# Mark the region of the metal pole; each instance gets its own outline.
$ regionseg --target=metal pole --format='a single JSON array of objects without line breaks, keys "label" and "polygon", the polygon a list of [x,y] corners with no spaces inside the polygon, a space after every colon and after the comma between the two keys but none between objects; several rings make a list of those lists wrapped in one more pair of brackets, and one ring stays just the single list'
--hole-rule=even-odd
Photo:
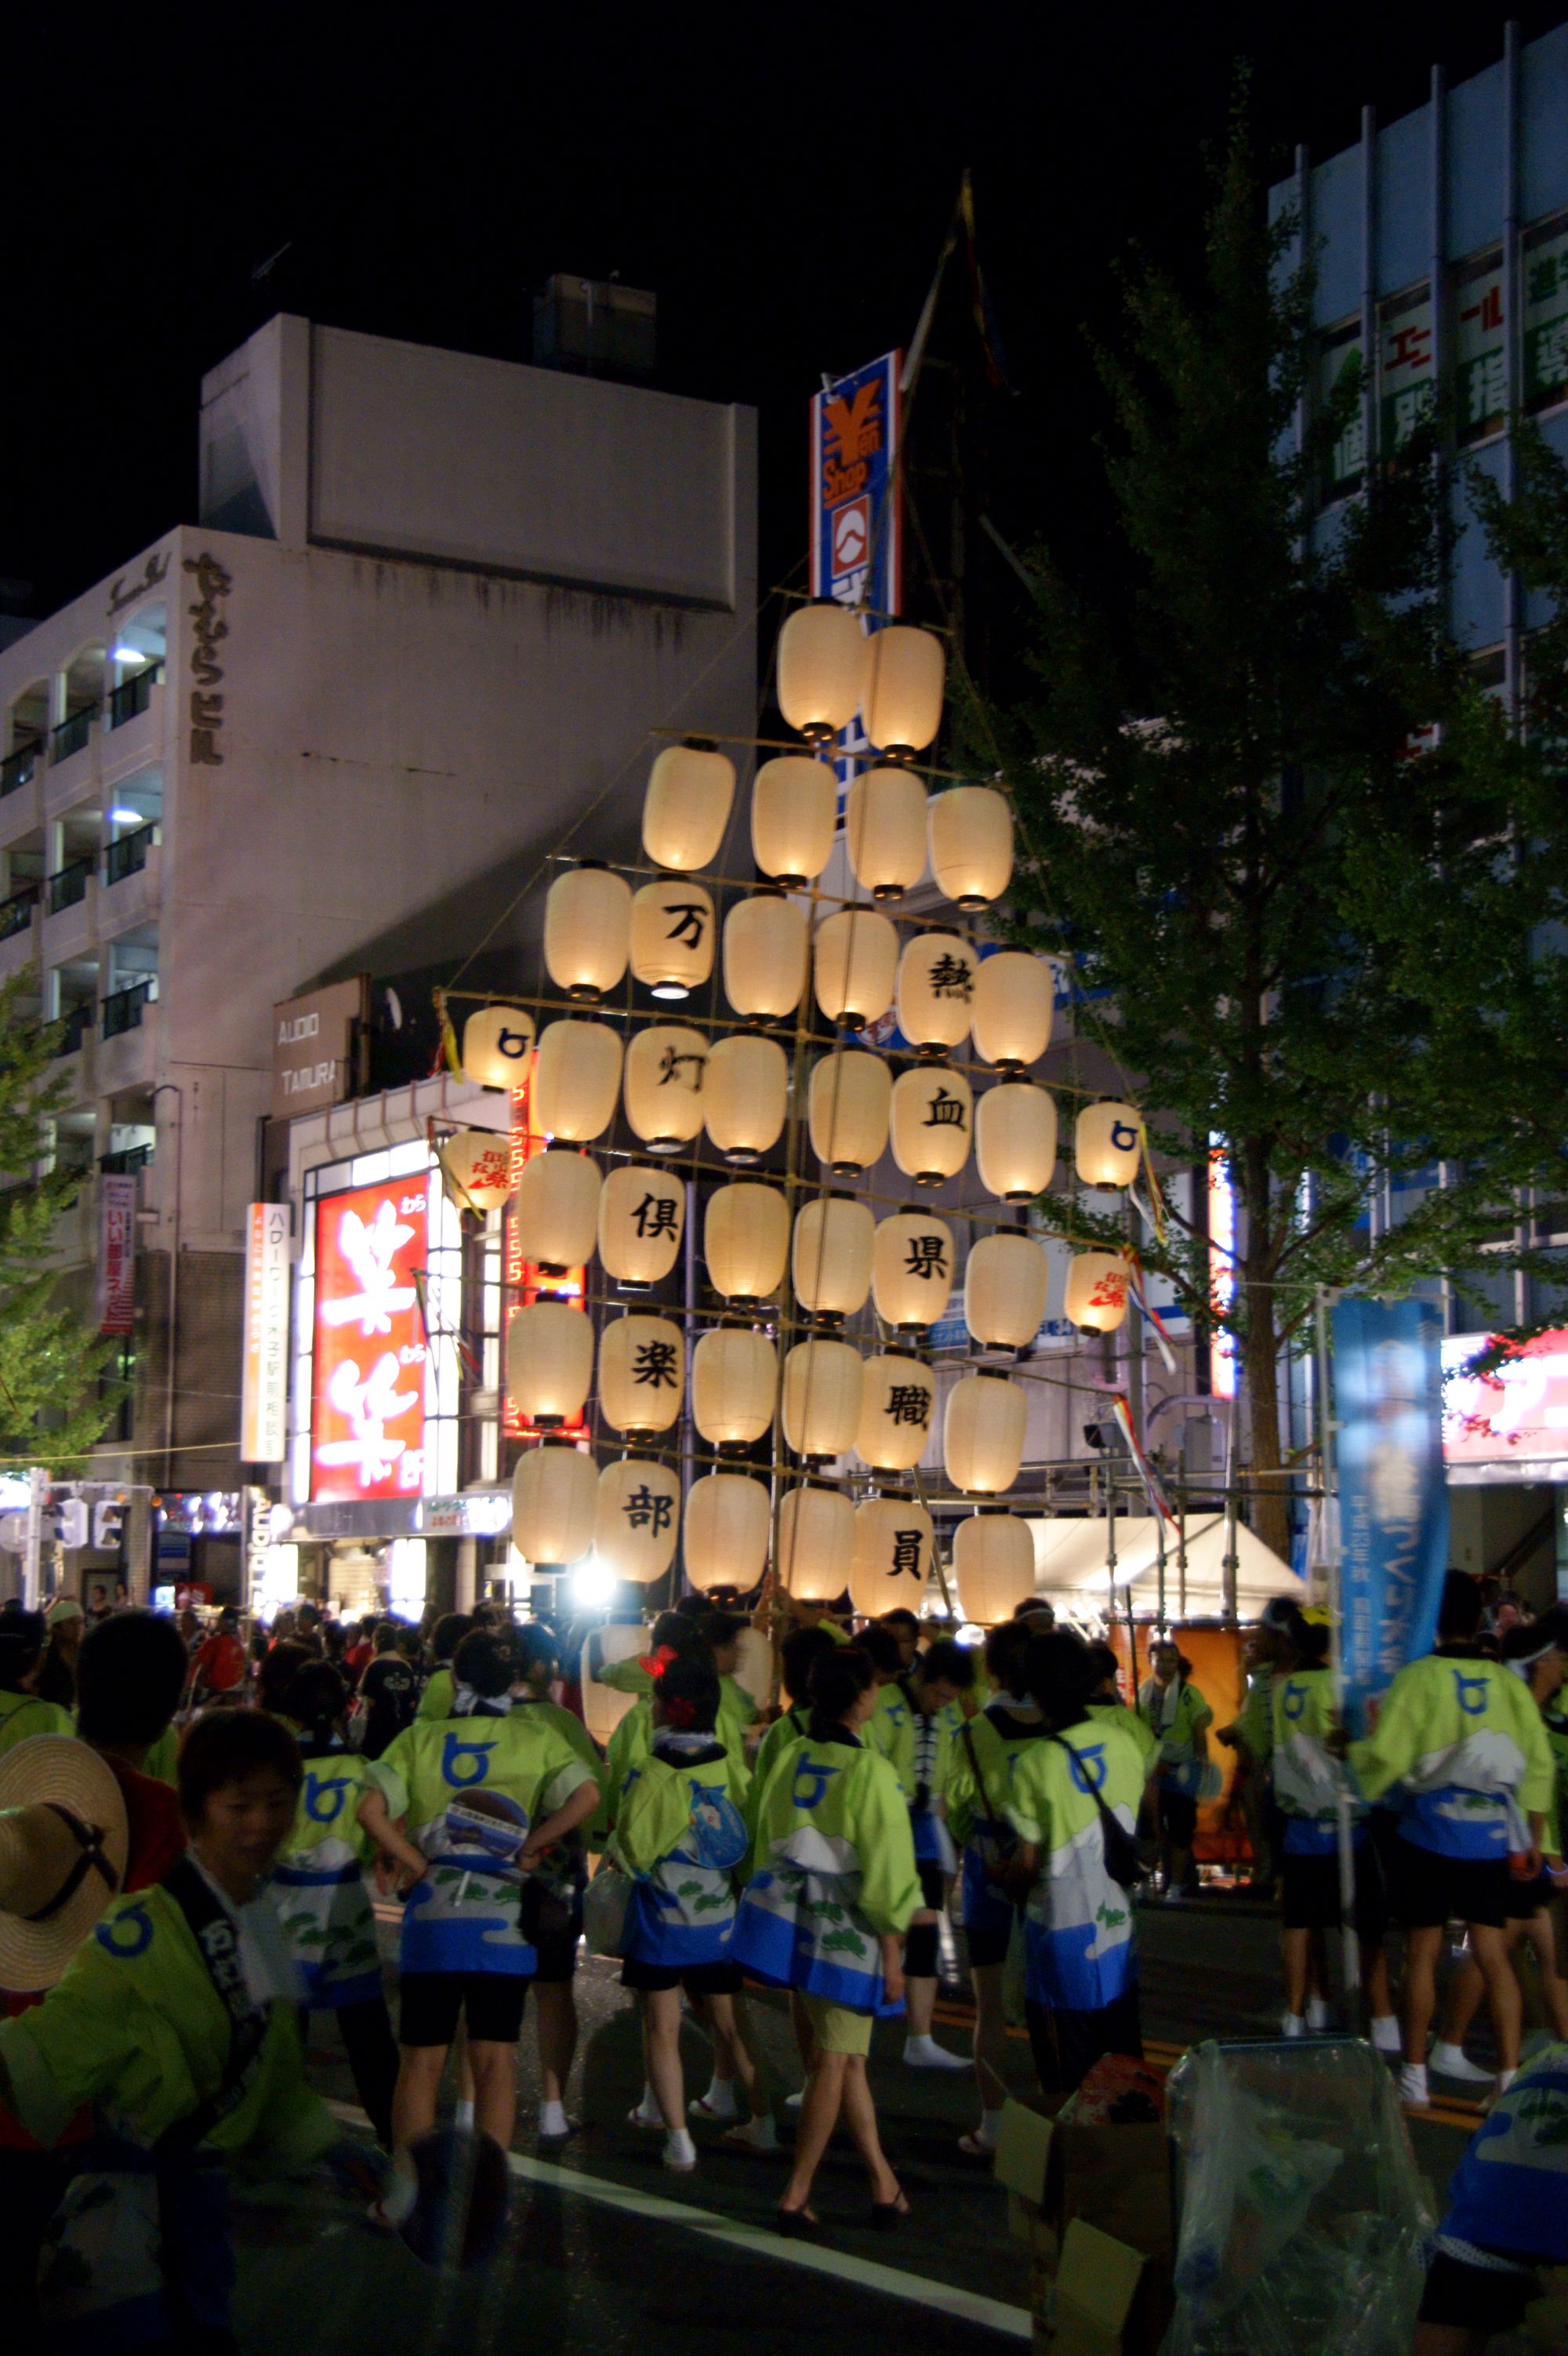
[{"label": "metal pole", "polygon": [[[1329,1569],[1330,1659],[1336,1715],[1343,1723],[1344,1697],[1339,1536],[1334,1504],[1337,1494],[1334,1434],[1337,1427],[1332,1414],[1330,1392],[1331,1359],[1328,1333],[1328,1290],[1321,1285],[1316,1289],[1315,1332],[1323,1502]],[[1336,1824],[1341,1913],[1342,1991],[1348,2024],[1356,2034],[1366,2033],[1364,1993],[1359,1938],[1356,1927],[1355,1860],[1349,1778],[1343,1763],[1336,1763]]]},{"label": "metal pole", "polygon": [[1225,1456],[1226,1546],[1221,1566],[1222,1621],[1228,1626],[1234,1627],[1237,1617],[1237,1528],[1239,1515],[1239,1478],[1237,1467],[1237,1400],[1233,1396],[1229,1404]]},{"label": "metal pole", "polygon": [[165,1082],[156,1085],[150,1093],[152,1102],[165,1091],[176,1095],[179,1108],[176,1137],[175,1191],[172,1235],[170,1238],[167,1307],[165,1443],[166,1459],[166,1487],[172,1490],[177,1486],[177,1470],[175,1454],[175,1418],[178,1309],[178,1260],[182,1211],[182,1177],[184,1108],[183,1087],[178,1084]]}]

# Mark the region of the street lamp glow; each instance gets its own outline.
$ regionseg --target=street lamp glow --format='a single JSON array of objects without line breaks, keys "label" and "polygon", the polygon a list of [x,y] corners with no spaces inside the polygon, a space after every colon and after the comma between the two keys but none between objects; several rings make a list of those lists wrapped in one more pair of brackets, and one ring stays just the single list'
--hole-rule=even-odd
[{"label": "street lamp glow", "polygon": [[585,1610],[596,1610],[607,1606],[613,1598],[618,1581],[614,1572],[604,1563],[596,1553],[590,1553],[573,1573],[571,1583],[574,1604]]}]

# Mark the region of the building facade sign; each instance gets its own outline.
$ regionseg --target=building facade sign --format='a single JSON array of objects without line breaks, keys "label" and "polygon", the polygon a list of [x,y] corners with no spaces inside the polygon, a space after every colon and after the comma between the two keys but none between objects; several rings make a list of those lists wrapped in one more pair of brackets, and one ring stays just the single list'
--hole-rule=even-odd
[{"label": "building facade sign", "polygon": [[1501,427],[1507,409],[1507,369],[1504,275],[1500,257],[1494,256],[1472,269],[1461,279],[1455,293],[1456,431],[1461,441],[1478,438]]},{"label": "building facade sign", "polygon": [[[1461,1485],[1563,1481],[1568,1455],[1568,1327],[1557,1327],[1502,1348],[1487,1333],[1451,1336],[1443,1341],[1443,1450],[1449,1480]],[[1497,1362],[1477,1372],[1477,1361],[1496,1352]]]},{"label": "building facade sign", "polygon": [[364,1018],[368,994],[368,976],[359,976],[274,1006],[272,1118],[289,1119],[344,1101],[351,1091],[354,1025]]},{"label": "building facade sign", "polygon": [[98,1180],[98,1248],[96,1278],[99,1328],[103,1334],[128,1335],[133,1332],[134,1302],[134,1262],[137,1181],[134,1173],[102,1173]]},{"label": "building facade sign", "polygon": [[1434,1304],[1412,1300],[1393,1302],[1346,1295],[1335,1301],[1331,1321],[1340,1526],[1340,1656],[1346,1717],[1354,1733],[1364,1732],[1366,1703],[1385,1690],[1400,1669],[1431,1649],[1447,1552],[1448,1514],[1441,1444],[1440,1317]]},{"label": "building facade sign", "polygon": [[221,738],[225,698],[219,689],[225,673],[216,650],[230,633],[221,610],[233,587],[231,574],[217,558],[205,550],[197,558],[185,558],[183,571],[193,576],[197,597],[186,610],[192,623],[192,644],[189,660],[191,683],[188,703],[188,758],[191,766],[222,766]]},{"label": "building facade sign", "polygon": [[242,1355],[241,1458],[249,1464],[281,1464],[286,1457],[290,1214],[287,1204],[264,1203],[249,1205],[247,1235]]},{"label": "building facade sign", "polygon": [[[811,583],[813,596],[864,608],[872,630],[901,611],[901,525],[898,476],[901,352],[894,351],[825,386],[811,402]],[[873,752],[858,714],[840,734],[837,767],[843,791]]]},{"label": "building facade sign", "polygon": [[1523,326],[1525,398],[1528,405],[1541,407],[1562,399],[1568,385],[1568,226],[1557,226],[1528,245],[1524,258]]},{"label": "building facade sign", "polygon": [[427,1262],[429,1176],[411,1175],[322,1197],[317,1207],[311,1455],[311,1499],[377,1499],[418,1494],[423,1489],[427,1348],[420,1294]]}]

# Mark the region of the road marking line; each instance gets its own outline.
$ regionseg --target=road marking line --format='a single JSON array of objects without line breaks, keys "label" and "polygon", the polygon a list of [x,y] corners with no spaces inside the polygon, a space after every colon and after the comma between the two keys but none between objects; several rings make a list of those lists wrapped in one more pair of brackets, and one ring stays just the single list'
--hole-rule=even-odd
[{"label": "road marking line", "polygon": [[[1033,2336],[1029,2311],[961,2288],[909,2274],[831,2247],[787,2238],[765,2229],[742,2224],[722,2215],[587,2175],[585,2171],[509,2152],[508,2168],[520,2178],[578,2195],[613,2208],[697,2232],[714,2241],[949,2314],[961,2320],[1024,2340]],[[333,2102],[328,2106],[341,2121],[367,2129],[370,2122],[357,2106]]]}]

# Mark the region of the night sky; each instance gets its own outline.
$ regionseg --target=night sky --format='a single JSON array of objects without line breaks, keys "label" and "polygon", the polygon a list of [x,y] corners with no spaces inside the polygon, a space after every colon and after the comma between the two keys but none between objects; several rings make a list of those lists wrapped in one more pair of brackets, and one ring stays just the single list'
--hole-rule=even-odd
[{"label": "night sky", "polygon": [[[1455,81],[1499,56],[1505,16],[1518,13],[1528,40],[1568,11],[1455,0],[1413,10],[1347,0],[1165,0],[1162,6],[651,10],[593,6],[572,10],[309,8],[89,13],[68,42],[58,16],[39,8],[7,28],[8,160],[0,262],[8,281],[0,573],[32,586],[23,611],[45,614],[195,508],[195,415],[200,375],[273,312],[526,360],[534,292],[555,269],[620,278],[659,293],[660,384],[760,409],[763,584],[799,565],[805,534],[805,403],[822,371],[848,369],[911,336],[965,162],[973,168],[981,244],[1016,395],[987,387],[956,274],[931,348],[961,372],[969,498],[1017,546],[1042,536],[1091,563],[1100,519],[1090,438],[1101,419],[1081,328],[1114,327],[1113,260],[1135,239],[1179,269],[1191,268],[1204,200],[1204,149],[1223,135],[1235,60],[1248,58],[1268,177],[1288,169],[1297,138],[1321,158],[1355,138],[1364,100],[1386,121],[1423,101],[1434,57]],[[936,386],[926,429],[940,442],[944,393]],[[993,555],[989,595],[1013,596]]]}]

